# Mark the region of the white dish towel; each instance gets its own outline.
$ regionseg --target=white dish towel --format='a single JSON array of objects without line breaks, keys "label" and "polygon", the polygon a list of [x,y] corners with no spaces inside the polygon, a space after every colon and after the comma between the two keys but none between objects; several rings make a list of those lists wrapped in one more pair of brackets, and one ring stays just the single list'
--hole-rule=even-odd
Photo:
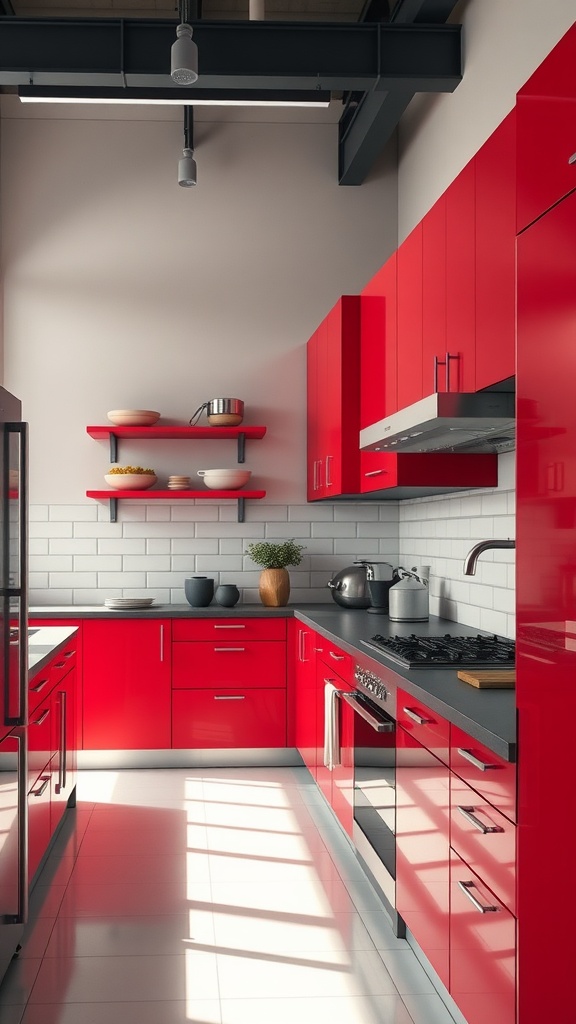
[{"label": "white dish towel", "polygon": [[330,770],[341,763],[340,756],[340,744],[338,706],[339,690],[330,682],[325,680],[324,723],[324,765]]}]

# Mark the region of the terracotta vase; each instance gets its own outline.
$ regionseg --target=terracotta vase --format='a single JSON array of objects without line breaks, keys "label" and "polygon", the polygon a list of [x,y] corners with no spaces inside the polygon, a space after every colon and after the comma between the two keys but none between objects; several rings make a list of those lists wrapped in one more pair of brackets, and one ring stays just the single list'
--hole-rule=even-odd
[{"label": "terracotta vase", "polygon": [[261,571],[259,582],[259,594],[263,605],[271,607],[281,607],[287,604],[290,592],[290,578],[287,568],[268,568]]}]

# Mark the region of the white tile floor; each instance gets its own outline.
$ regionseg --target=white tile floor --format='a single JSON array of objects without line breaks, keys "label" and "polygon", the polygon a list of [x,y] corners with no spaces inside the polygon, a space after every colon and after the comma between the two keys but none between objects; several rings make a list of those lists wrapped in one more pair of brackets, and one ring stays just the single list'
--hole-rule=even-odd
[{"label": "white tile floor", "polygon": [[395,938],[374,892],[305,769],[227,769],[107,771],[80,772],[77,808],[69,817],[32,896],[30,924],[21,956],[13,961],[0,988],[1,1024],[454,1024],[406,942]]}]

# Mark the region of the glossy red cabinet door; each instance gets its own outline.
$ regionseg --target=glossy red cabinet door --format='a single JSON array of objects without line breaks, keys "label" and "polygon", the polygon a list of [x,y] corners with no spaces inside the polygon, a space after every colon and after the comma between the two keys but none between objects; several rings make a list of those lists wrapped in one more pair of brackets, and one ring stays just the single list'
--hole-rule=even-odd
[{"label": "glossy red cabinet door", "polygon": [[452,390],[449,385],[449,374],[452,369],[451,364],[445,365],[446,340],[446,200],[443,194],[423,218],[422,225],[422,397],[426,396],[438,391]]},{"label": "glossy red cabinet door", "polygon": [[[397,259],[394,253],[362,294],[361,311],[360,384],[360,428],[365,428],[397,410]],[[375,452],[360,452],[360,492],[365,493],[391,486],[390,457]]]},{"label": "glossy red cabinet door", "polygon": [[316,699],[316,641],[319,634],[293,619],[295,629],[293,641],[295,646],[294,655],[294,702],[295,744],[306,766],[315,779],[316,775],[317,746],[316,739],[316,718],[317,714]]},{"label": "glossy red cabinet door", "polygon": [[171,693],[170,620],[89,620],[84,621],[83,633],[84,651],[83,749],[165,749],[170,747],[171,728],[170,723]]},{"label": "glossy red cabinet door", "polygon": [[[572,736],[561,727],[576,714],[576,546],[576,405],[574,387],[576,364],[576,193],[571,194],[518,237],[518,256],[517,606],[517,684],[519,768],[518,884],[520,1021],[535,1019],[568,1020],[573,1008],[573,926],[566,899],[572,899],[565,882],[573,876],[573,823],[570,811],[573,797],[574,756]],[[558,943],[541,943],[538,915],[534,913],[534,897],[541,891],[543,863],[551,865],[546,874],[546,931],[558,937]],[[558,726],[551,737],[546,718],[542,715],[543,700]],[[555,980],[549,987],[541,984],[546,976]]]},{"label": "glossy red cabinet door", "polygon": [[[469,1024],[514,1024],[516,1017],[516,920],[460,858],[453,851],[451,855],[450,918],[450,992]],[[521,1020],[529,1021],[543,1019],[534,1011]],[[551,1016],[550,1020],[563,1019]]]},{"label": "glossy red cabinet door", "polygon": [[476,293],[475,168],[475,161],[471,160],[454,180],[445,192],[446,214],[446,351],[452,356],[448,368],[451,391],[472,392],[476,390]]},{"label": "glossy red cabinet door", "polygon": [[513,914],[516,910],[516,826],[484,800],[452,772],[450,781],[451,827],[451,846],[499,898]]},{"label": "glossy red cabinet door", "polygon": [[397,401],[398,409],[402,409],[421,398],[423,393],[422,350],[422,311],[423,243],[422,222],[420,222],[407,237],[397,250]]},{"label": "glossy red cabinet door", "polygon": [[493,806],[512,821],[517,821],[517,767],[515,763],[508,762],[453,724],[450,733],[450,768],[462,779]]},{"label": "glossy red cabinet door", "polygon": [[[307,449],[308,457],[308,501],[357,491],[359,459],[357,428],[359,413],[359,372],[360,296],[342,296],[319,327],[308,343],[308,410],[309,416]],[[356,429],[346,429],[352,423]]]},{"label": "glossy red cabinet door", "polygon": [[518,136],[517,141],[518,167],[518,231],[523,229],[564,197],[576,187],[576,162],[569,162],[576,151],[576,85],[573,72],[576,62],[576,24],[564,36],[522,88],[517,97]]},{"label": "glossy red cabinet door", "polygon": [[233,690],[229,689],[209,689],[205,690],[174,690],[173,698],[172,721],[173,747],[178,748],[209,749],[280,747],[286,746],[286,689]]},{"label": "glossy red cabinet door", "polygon": [[477,153],[475,159],[476,312],[476,390],[480,390],[515,374],[516,307],[515,274],[516,220],[516,124],[514,109],[504,120]]},{"label": "glossy red cabinet door", "polygon": [[206,688],[210,686],[240,687],[286,687],[286,644],[282,642],[227,640],[213,642],[179,643],[173,645],[172,660],[172,688]]},{"label": "glossy red cabinet door", "polygon": [[397,748],[396,785],[396,903],[397,909],[444,984],[449,985],[449,769],[403,728],[398,727],[396,735]]},{"label": "glossy red cabinet door", "polygon": [[77,711],[76,696],[77,690],[76,669],[72,668],[57,684],[52,694],[53,716],[53,745],[55,752],[51,762],[52,786],[50,816],[51,832],[54,832],[62,817],[77,780]]}]

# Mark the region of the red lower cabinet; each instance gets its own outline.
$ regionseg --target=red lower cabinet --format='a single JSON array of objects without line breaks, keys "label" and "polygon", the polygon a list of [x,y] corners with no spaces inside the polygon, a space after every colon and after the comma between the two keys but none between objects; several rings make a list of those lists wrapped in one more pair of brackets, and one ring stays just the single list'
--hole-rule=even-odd
[{"label": "red lower cabinet", "polygon": [[84,621],[83,634],[84,656],[83,687],[83,747],[90,750],[131,749],[164,749],[170,747],[171,657],[171,620],[88,620]]},{"label": "red lower cabinet", "polygon": [[48,847],[52,833],[51,828],[51,791],[52,765],[48,763],[33,782],[28,791],[28,870],[30,882],[32,880]]},{"label": "red lower cabinet", "polygon": [[397,732],[396,799],[396,903],[398,911],[445,986],[449,987],[449,862],[449,814],[450,808],[449,769],[409,733],[399,726]]},{"label": "red lower cabinet", "polygon": [[450,898],[451,904],[450,927],[450,992],[469,1024],[515,1024],[516,986],[516,919],[493,894],[456,853],[452,852],[450,870]]},{"label": "red lower cabinet", "polygon": [[174,690],[173,695],[173,724],[172,746],[178,748],[217,749],[235,748],[284,747],[286,743],[286,689],[196,689],[192,690]]},{"label": "red lower cabinet", "polygon": [[294,622],[293,648],[294,700],[294,743],[310,773],[316,778],[317,758],[316,731],[316,650],[318,634],[298,622]]},{"label": "red lower cabinet", "polygon": [[77,777],[77,730],[76,671],[74,667],[56,686],[52,696],[53,710],[53,728],[55,732],[53,736],[53,745],[55,753],[51,763],[52,787],[50,817],[51,833],[55,830],[63,815],[76,785]]}]

